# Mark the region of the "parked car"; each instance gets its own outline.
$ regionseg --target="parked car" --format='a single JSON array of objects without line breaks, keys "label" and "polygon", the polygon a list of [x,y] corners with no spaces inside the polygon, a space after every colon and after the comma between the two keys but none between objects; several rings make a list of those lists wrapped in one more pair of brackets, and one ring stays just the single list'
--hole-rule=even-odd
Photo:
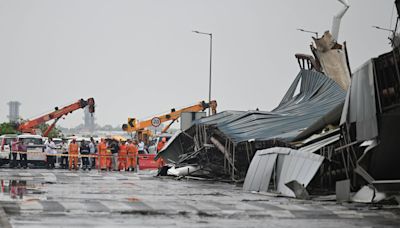
[{"label": "parked car", "polygon": [[5,164],[9,163],[10,156],[11,142],[18,136],[14,134],[10,134],[8,135],[4,135],[0,136],[0,166]]}]

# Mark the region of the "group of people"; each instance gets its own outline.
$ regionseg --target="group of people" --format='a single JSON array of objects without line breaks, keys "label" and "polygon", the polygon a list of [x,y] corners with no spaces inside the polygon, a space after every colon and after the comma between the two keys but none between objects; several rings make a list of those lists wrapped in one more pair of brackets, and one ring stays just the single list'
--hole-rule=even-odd
[{"label": "group of people", "polygon": [[75,139],[69,144],[68,151],[68,156],[64,156],[69,159],[69,166],[68,166],[70,170],[74,169],[77,170],[79,169],[78,162],[80,156],[82,160],[82,169],[84,170],[88,169],[89,170],[94,167],[95,167],[101,170],[128,171],[133,171],[136,169],[137,161],[138,147],[136,141],[131,140],[123,141],[118,141],[114,139],[109,140],[101,139],[100,143],[96,144],[92,137],[90,143],[84,142],[86,141],[81,141],[79,146]]},{"label": "group of people", "polygon": [[[79,158],[81,161],[81,168],[84,170],[90,170],[94,168],[111,171],[133,171],[137,168],[138,160],[138,154],[145,154],[145,147],[142,141],[138,142],[130,139],[126,141],[113,139],[103,139],[99,142],[97,142],[92,138],[88,141],[83,140],[78,143],[75,138],[69,144],[64,141],[58,145],[50,138],[44,143],[44,152],[46,153],[47,167],[49,169],[54,169],[58,157],[61,169],[78,170],[79,168]],[[18,167],[17,156],[19,153],[20,159],[19,164],[21,168],[27,168],[28,166],[26,150],[27,152],[27,147],[22,140],[18,141],[16,138],[11,145],[11,152],[12,159],[10,162],[10,168]],[[166,142],[166,138],[162,138],[157,146],[157,152],[163,148]],[[164,165],[162,158],[158,161],[160,168]]]}]

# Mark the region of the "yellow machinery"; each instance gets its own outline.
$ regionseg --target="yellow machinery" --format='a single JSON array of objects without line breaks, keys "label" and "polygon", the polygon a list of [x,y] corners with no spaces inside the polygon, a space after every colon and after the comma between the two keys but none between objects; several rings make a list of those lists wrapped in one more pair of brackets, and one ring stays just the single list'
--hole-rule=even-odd
[{"label": "yellow machinery", "polygon": [[136,132],[137,138],[140,140],[147,141],[150,136],[152,135],[151,131],[145,129],[151,126],[156,127],[160,126],[164,122],[171,121],[162,131],[162,133],[166,132],[169,128],[180,116],[184,112],[196,112],[203,111],[208,108],[212,109],[212,114],[216,114],[217,102],[214,100],[209,103],[202,101],[194,105],[177,110],[171,109],[170,113],[154,117],[150,119],[138,122],[135,118],[128,118],[128,122],[122,125],[122,129],[127,132],[131,133]]}]

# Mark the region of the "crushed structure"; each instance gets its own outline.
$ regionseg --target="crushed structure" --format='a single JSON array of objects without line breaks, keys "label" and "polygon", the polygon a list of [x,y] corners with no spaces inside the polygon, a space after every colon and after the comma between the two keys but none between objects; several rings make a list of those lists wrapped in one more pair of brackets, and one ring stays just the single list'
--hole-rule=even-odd
[{"label": "crushed structure", "polygon": [[[400,192],[400,155],[397,151],[398,131],[400,127],[400,49],[397,44],[398,36],[393,36],[393,50],[376,58],[371,59],[352,73],[350,69],[346,45],[337,43],[338,25],[334,25],[334,35],[327,31],[321,38],[315,38],[311,50],[314,55],[296,54],[300,71],[277,107],[271,111],[226,111],[195,121],[189,129],[176,133],[164,148],[157,156],[178,167],[189,167],[184,175],[197,175],[240,182],[244,181],[244,191],[270,191],[290,197],[309,197],[307,189],[319,189],[332,190],[339,186],[349,186],[343,192],[360,190],[353,200],[375,202],[384,196]],[[340,1],[344,7],[335,23],[339,23],[349,6],[347,1]],[[400,5],[396,0],[396,6]]]},{"label": "crushed structure", "polygon": [[209,117],[198,120],[189,129],[174,136],[160,154],[165,160],[183,166],[189,164],[196,164],[202,167],[203,172],[213,176],[237,181],[244,180],[248,168],[255,153],[260,150],[278,146],[295,148],[293,141],[305,130],[318,120],[336,108],[342,106],[345,98],[346,91],[337,83],[324,74],[313,69],[301,69],[299,73],[278,106],[273,111],[225,111]]}]

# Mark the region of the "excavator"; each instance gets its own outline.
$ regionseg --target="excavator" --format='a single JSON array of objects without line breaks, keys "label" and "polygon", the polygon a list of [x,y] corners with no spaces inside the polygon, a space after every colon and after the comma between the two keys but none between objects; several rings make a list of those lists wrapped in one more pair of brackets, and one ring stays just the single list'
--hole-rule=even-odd
[{"label": "excavator", "polygon": [[209,107],[212,111],[212,115],[216,114],[217,103],[214,99],[208,103],[202,101],[194,105],[190,106],[177,110],[173,108],[170,113],[154,117],[150,119],[138,122],[135,118],[128,118],[128,122],[122,125],[123,130],[129,133],[136,132],[136,137],[140,140],[147,141],[150,135],[151,135],[151,131],[145,129],[151,126],[156,127],[160,126],[164,122],[171,121],[167,126],[163,128],[162,133],[165,133],[169,128],[180,116],[184,112],[196,112],[203,111]]},{"label": "excavator", "polygon": [[95,111],[95,102],[93,98],[88,98],[87,100],[81,99],[78,101],[62,108],[55,107],[55,110],[52,112],[41,116],[32,120],[30,120],[20,123],[18,127],[17,126],[17,130],[23,133],[27,133],[36,134],[36,128],[41,124],[47,122],[51,120],[55,120],[54,121],[46,130],[43,134],[44,137],[47,137],[50,132],[55,126],[59,119],[73,112],[74,111],[85,107],[88,106],[89,112],[90,113],[94,113]]}]

